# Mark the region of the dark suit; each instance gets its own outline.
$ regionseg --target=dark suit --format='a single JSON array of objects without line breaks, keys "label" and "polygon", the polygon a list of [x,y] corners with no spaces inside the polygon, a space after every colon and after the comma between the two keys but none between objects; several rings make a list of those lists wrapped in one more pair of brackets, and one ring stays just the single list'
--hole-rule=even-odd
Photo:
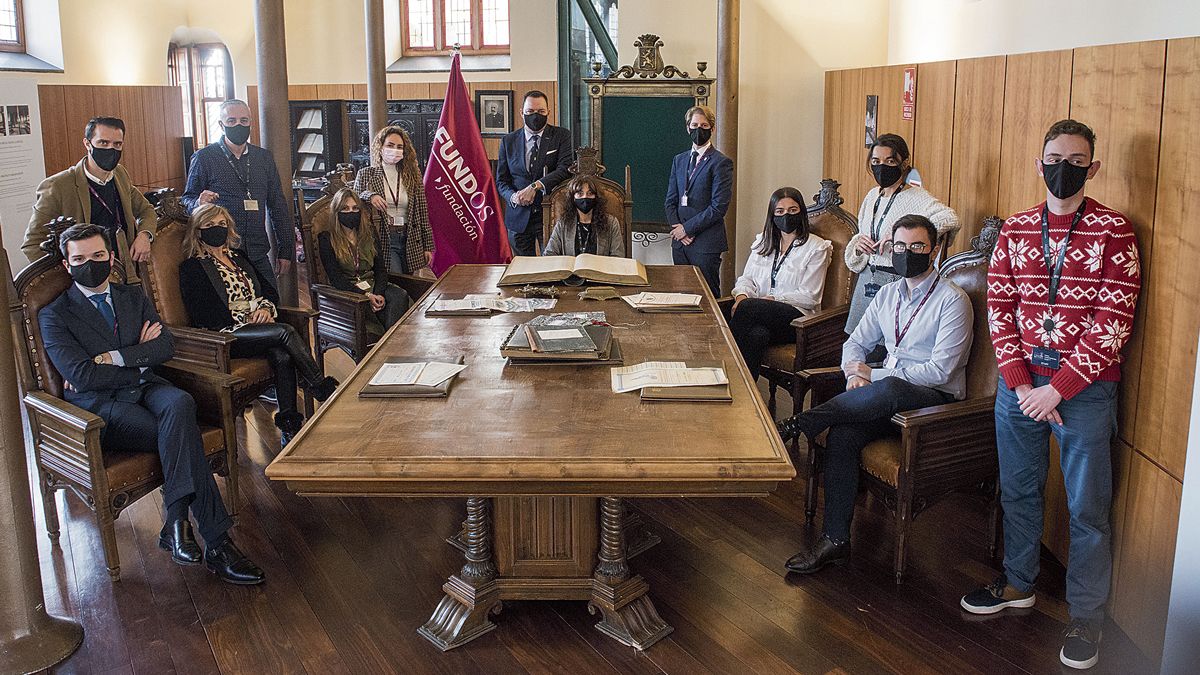
[{"label": "dark suit", "polygon": [[[665,209],[668,225],[681,223],[688,235],[695,239],[688,247],[676,240],[672,242],[674,264],[687,264],[699,267],[715,296],[719,295],[720,254],[728,250],[725,228],[725,216],[730,203],[733,183],[733,162],[714,147],[710,147],[700,158],[697,167],[689,173],[692,149],[674,156],[665,201]],[[686,207],[682,202],[684,194],[688,197]]]},{"label": "dark suit", "polygon": [[[116,330],[111,329],[93,302],[74,284],[38,314],[46,355],[71,388],[64,388],[64,399],[101,417],[107,423],[101,432],[101,448],[157,452],[163,466],[165,506],[191,495],[191,509],[205,543],[219,542],[232,523],[226,511],[204,454],[193,398],[154,373],[152,368],[173,357],[173,338],[165,326],[158,338],[139,344],[143,324],[161,322],[147,297],[138,288],[110,283],[109,290],[116,319]],[[120,353],[126,366],[96,364],[93,357],[114,350]]]},{"label": "dark suit", "polygon": [[[526,129],[522,127],[502,137],[497,162],[496,180],[498,190],[504,201],[506,228],[509,232],[514,255],[535,255],[542,235],[542,203],[544,196],[569,177],[568,167],[574,162],[573,140],[570,131],[566,128],[547,125],[542,131],[536,159],[531,167],[527,165]],[[539,192],[529,206],[514,206],[511,200],[514,194],[539,180],[545,188],[544,193]]]}]

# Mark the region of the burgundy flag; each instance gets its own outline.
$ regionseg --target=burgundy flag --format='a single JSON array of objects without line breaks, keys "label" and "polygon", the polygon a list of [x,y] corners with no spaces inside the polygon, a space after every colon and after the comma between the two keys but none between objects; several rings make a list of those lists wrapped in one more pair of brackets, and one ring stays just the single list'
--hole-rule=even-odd
[{"label": "burgundy flag", "polygon": [[508,263],[512,257],[506,231],[503,224],[494,179],[460,68],[460,54],[454,53],[447,92],[424,178],[424,185],[435,246],[431,269],[438,276],[453,265],[460,263]]}]

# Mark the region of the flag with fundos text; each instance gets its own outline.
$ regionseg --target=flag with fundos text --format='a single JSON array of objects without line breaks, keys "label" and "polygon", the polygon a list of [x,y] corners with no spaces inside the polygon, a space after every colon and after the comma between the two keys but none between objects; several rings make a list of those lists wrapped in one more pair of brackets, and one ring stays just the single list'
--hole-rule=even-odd
[{"label": "flag with fundos text", "polygon": [[435,247],[431,268],[439,276],[448,268],[459,263],[508,263],[512,256],[502,219],[494,179],[460,68],[460,54],[454,53],[447,91],[424,177],[424,186]]}]

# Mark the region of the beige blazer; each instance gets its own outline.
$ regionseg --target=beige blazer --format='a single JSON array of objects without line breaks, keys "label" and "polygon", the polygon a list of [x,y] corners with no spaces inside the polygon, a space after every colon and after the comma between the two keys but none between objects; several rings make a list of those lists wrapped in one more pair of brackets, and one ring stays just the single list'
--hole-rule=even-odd
[{"label": "beige blazer", "polygon": [[[80,223],[89,223],[91,218],[91,198],[84,169],[86,157],[74,166],[46,178],[37,188],[35,201],[31,218],[27,228],[22,250],[31,263],[44,255],[39,247],[49,234],[47,223],[59,216],[70,216]],[[113,172],[124,213],[124,220],[126,224],[136,223],[136,231],[119,233],[115,244],[119,256],[126,266],[126,278],[131,281],[137,280],[135,268],[129,254],[129,244],[139,231],[146,230],[154,234],[157,227],[157,216],[154,209],[139,190],[134,186],[124,166],[118,165]]]}]

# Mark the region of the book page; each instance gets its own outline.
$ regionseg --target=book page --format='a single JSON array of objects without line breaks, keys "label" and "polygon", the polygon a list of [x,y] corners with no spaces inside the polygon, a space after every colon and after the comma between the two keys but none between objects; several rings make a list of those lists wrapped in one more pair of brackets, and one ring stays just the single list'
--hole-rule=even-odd
[{"label": "book page", "polygon": [[648,362],[636,366],[624,368],[614,368],[611,372],[612,388],[615,393],[623,393],[649,387],[671,387],[704,386],[727,384],[728,380],[722,368],[694,368],[678,367],[683,364],[667,363],[667,367],[648,367]]},{"label": "book page", "polygon": [[425,363],[421,362],[414,363],[385,363],[370,380],[369,384],[374,386],[409,385],[416,383]]},{"label": "book page", "polygon": [[645,272],[638,261],[628,258],[587,254],[580,254],[574,260],[572,269],[589,270],[608,275],[625,276],[644,276]]},{"label": "book page", "polygon": [[553,272],[569,272],[574,269],[574,259],[569,256],[516,256],[509,264],[505,272],[505,276],[518,275],[543,274]]},{"label": "book page", "polygon": [[415,384],[425,386],[435,387],[462,371],[467,367],[465,364],[458,364],[438,362],[430,362],[425,364],[416,380]]}]

